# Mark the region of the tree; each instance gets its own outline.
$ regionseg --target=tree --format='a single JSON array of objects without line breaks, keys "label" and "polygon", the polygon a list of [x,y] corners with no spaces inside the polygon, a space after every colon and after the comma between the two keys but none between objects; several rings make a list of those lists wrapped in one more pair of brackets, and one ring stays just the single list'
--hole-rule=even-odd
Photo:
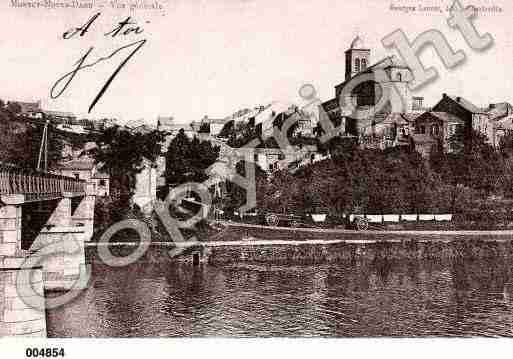
[{"label": "tree", "polygon": [[102,170],[108,173],[110,177],[111,198],[107,199],[107,211],[113,211],[116,215],[111,217],[111,221],[115,221],[123,219],[129,209],[131,208],[130,203],[131,198],[135,189],[136,181],[136,175],[142,171],[145,165],[145,160],[154,163],[161,154],[161,144],[164,139],[163,134],[158,131],[153,131],[146,133],[135,133],[118,126],[110,127],[97,138],[97,148],[92,152],[93,156],[98,164],[102,165]]},{"label": "tree", "polygon": [[[452,172],[456,177],[455,181],[469,187],[480,191],[484,196],[497,189],[498,184],[498,180],[502,175],[502,168],[499,154],[488,142],[486,135],[478,131],[471,129],[468,136],[464,129],[459,129],[449,140],[452,151],[448,158],[450,159],[449,163],[452,168]],[[466,146],[464,144],[472,144]]]},{"label": "tree", "polygon": [[166,157],[166,181],[168,185],[176,185],[188,182],[202,182],[207,179],[206,169],[212,165],[217,159],[219,155],[220,147],[212,145],[210,141],[202,141],[195,137],[191,140],[186,136],[183,128],[170,143],[168,149]]},{"label": "tree", "polygon": [[[247,191],[235,183],[226,180],[226,195],[222,201],[221,206],[227,211],[235,211],[242,206],[247,203]],[[263,208],[261,206],[265,199],[265,187],[267,183],[267,175],[258,165],[251,163],[250,165],[255,165],[255,183],[257,198],[257,207]],[[245,177],[246,175],[246,164],[243,159],[236,164],[236,173]]]},{"label": "tree", "polygon": [[[28,122],[16,117],[8,111],[4,109],[0,109],[0,161],[8,162],[18,166],[32,169],[36,169],[44,128],[44,123]],[[62,152],[65,139],[59,135],[53,126],[49,123],[48,128],[48,153],[47,155],[49,168],[54,168],[58,162],[62,159]]]},{"label": "tree", "polygon": [[7,109],[11,114],[16,115],[20,114],[22,110],[21,106],[16,102],[8,102],[7,107]]}]

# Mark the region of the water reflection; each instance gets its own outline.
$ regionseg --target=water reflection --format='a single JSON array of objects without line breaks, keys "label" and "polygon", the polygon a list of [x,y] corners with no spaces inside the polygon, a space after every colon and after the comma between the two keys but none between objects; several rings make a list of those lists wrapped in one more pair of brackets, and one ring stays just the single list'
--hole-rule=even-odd
[{"label": "water reflection", "polygon": [[511,327],[513,320],[513,273],[509,262],[499,260],[492,262],[462,261],[447,263],[409,261],[399,262],[376,261],[372,263],[350,263],[337,265],[285,266],[254,264],[242,264],[223,267],[208,266],[137,264],[122,268],[112,268],[102,265],[93,265],[94,282],[80,298],[64,307],[49,311],[47,321],[49,337],[80,337],[231,336],[337,336],[509,336],[513,334]]}]

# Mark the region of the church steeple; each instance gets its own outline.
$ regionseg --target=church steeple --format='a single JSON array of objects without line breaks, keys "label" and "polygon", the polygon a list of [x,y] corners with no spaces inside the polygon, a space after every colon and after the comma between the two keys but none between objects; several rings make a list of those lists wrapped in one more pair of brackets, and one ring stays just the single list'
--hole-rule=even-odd
[{"label": "church steeple", "polygon": [[352,41],[349,49],[345,53],[346,60],[345,67],[345,76],[346,80],[350,79],[358,73],[364,70],[369,66],[370,58],[370,49],[365,48],[363,41],[358,34]]}]

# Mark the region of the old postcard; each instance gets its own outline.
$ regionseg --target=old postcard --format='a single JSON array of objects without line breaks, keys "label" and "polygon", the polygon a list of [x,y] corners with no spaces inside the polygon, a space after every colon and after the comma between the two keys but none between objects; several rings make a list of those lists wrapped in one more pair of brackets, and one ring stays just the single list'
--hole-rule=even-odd
[{"label": "old postcard", "polygon": [[295,338],[384,338],[513,337],[513,51],[512,4],[505,0],[280,0],[3,0],[0,5],[2,87],[0,91],[0,337],[23,339],[22,357],[71,357],[64,344],[29,345],[36,338]]}]

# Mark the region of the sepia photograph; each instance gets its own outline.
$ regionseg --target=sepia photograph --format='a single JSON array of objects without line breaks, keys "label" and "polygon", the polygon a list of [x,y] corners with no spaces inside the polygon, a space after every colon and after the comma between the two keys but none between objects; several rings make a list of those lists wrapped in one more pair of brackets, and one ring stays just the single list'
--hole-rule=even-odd
[{"label": "sepia photograph", "polygon": [[[63,338],[159,338],[157,345],[169,339],[254,339],[306,341],[355,338],[407,340],[460,338],[513,337],[513,4],[505,0],[208,0],[2,0],[0,6],[1,87],[0,95],[0,340],[21,339],[20,358],[71,357]],[[48,345],[30,345],[43,338]]]}]

